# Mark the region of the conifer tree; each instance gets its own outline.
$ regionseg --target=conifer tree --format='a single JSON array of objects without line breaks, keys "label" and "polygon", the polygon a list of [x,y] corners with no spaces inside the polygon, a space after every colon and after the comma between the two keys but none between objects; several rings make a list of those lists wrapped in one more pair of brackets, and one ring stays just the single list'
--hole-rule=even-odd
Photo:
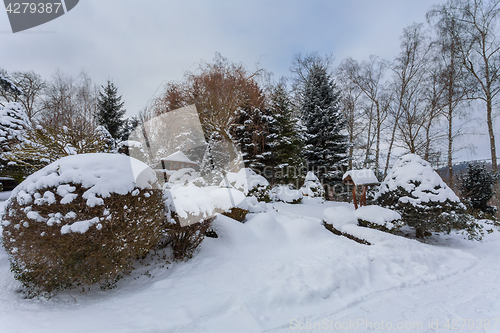
[{"label": "conifer tree", "polygon": [[[245,166],[250,168],[260,174],[264,174],[267,167],[273,165],[274,153],[269,145],[270,139],[270,127],[275,121],[273,117],[269,114],[269,110],[262,109],[251,106],[239,108],[237,115],[236,124],[232,133],[233,139],[238,145],[242,153]],[[268,174],[268,178],[272,176]]]},{"label": "conifer tree", "polygon": [[315,172],[320,180],[329,182],[340,177],[342,173],[341,167],[345,166],[347,159],[347,155],[348,141],[346,135],[342,133],[346,126],[346,122],[340,110],[339,102],[340,100],[340,94],[337,90],[335,85],[325,66],[314,64],[310,70],[305,84],[302,105],[302,113],[304,124],[306,128],[306,144],[304,152],[308,163],[308,169]]},{"label": "conifer tree", "polygon": [[117,88],[109,79],[106,86],[102,86],[103,91],[99,92],[97,118],[98,124],[105,127],[114,139],[120,138],[121,131],[124,121],[122,118],[126,111],[123,107],[125,103],[121,101],[122,96],[117,96]]},{"label": "conifer tree", "polygon": [[0,107],[0,151],[4,152],[9,151],[12,145],[18,143],[22,140],[22,135],[25,130],[29,127],[29,121],[25,112],[21,105],[17,103],[13,102],[8,104],[4,107]]},{"label": "conifer tree", "polygon": [[494,193],[493,190],[493,186],[499,175],[487,170],[485,164],[471,163],[468,167],[467,171],[459,177],[459,187],[462,197],[467,205],[474,210],[479,210],[486,213],[495,214],[495,208],[489,205],[488,202],[492,197]]},{"label": "conifer tree", "polygon": [[284,183],[297,182],[300,177],[300,170],[304,162],[302,151],[304,146],[300,131],[298,118],[294,116],[291,102],[287,91],[284,82],[280,82],[273,89],[270,99],[270,109],[274,120],[270,125],[269,145],[272,151],[275,152],[274,163],[274,179],[280,183]]}]

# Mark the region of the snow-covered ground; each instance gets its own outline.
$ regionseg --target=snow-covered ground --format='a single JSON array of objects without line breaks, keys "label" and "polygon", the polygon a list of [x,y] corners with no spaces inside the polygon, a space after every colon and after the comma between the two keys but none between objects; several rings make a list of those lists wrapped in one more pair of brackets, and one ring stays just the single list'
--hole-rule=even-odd
[{"label": "snow-covered ground", "polygon": [[[171,264],[162,268],[157,259],[120,282],[117,289],[104,292],[97,289],[84,294],[65,292],[49,300],[24,299],[17,291],[20,285],[13,278],[5,252],[0,249],[0,333],[24,332],[106,332],[265,332],[330,331],[361,332],[368,331],[384,331],[391,326],[393,331],[430,332],[449,332],[454,326],[465,332],[499,332],[500,287],[498,281],[500,274],[500,237],[497,231],[487,235],[482,242],[467,241],[459,234],[433,236],[425,243],[347,224],[343,230],[371,242],[370,247],[332,234],[321,225],[324,209],[341,205],[353,209],[351,205],[331,202],[322,203],[306,199],[302,204],[294,205],[279,203],[268,204],[266,213],[248,215],[246,223],[242,224],[223,216],[217,218],[215,226],[219,239],[206,238],[195,257],[188,262]],[[490,319],[490,329],[478,328],[486,325]],[[462,328],[463,319],[469,319]]]}]

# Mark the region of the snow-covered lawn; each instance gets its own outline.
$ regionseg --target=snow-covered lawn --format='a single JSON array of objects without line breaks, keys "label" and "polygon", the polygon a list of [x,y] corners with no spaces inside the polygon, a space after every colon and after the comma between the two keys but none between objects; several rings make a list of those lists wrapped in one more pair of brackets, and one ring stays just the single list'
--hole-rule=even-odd
[{"label": "snow-covered lawn", "polygon": [[[499,276],[500,238],[498,232],[487,234],[482,243],[464,240],[465,236],[456,234],[432,236],[427,244],[370,229],[349,225],[343,230],[371,242],[371,247],[331,233],[321,225],[324,209],[341,205],[353,209],[349,204],[306,200],[301,204],[267,203],[267,213],[249,214],[244,224],[220,215],[213,224],[220,238],[206,238],[199,252],[188,262],[171,264],[162,269],[157,260],[118,283],[118,289],[104,292],[97,289],[85,294],[63,293],[50,300],[28,300],[16,292],[20,285],[13,278],[5,252],[0,249],[0,333],[24,332],[101,332],[105,333],[148,332],[280,332],[313,331],[306,328],[315,326],[318,331],[338,331],[339,324],[347,332],[364,332],[368,323],[391,323],[395,328],[398,323],[422,323],[421,329],[406,330],[416,332],[449,332],[444,326],[447,320],[469,319],[479,321],[499,319],[500,299]],[[429,321],[439,324],[439,330],[428,329]],[[486,331],[491,333],[499,330],[500,324]]]}]

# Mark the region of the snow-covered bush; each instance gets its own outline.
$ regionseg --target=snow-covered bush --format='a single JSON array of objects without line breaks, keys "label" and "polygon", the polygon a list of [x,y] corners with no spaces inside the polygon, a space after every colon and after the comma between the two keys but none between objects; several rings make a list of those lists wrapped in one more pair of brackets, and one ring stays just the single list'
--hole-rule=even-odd
[{"label": "snow-covered bush", "polygon": [[354,211],[354,213],[358,221],[358,225],[387,232],[393,232],[399,229],[402,225],[402,219],[401,215],[397,212],[389,209],[374,205],[370,205],[368,206],[363,206]]},{"label": "snow-covered bush", "polygon": [[220,184],[221,187],[227,187],[229,184],[229,187],[236,189],[242,192],[248,196],[255,196],[259,201],[270,202],[271,200],[271,190],[269,182],[262,176],[257,174],[256,172],[249,168],[243,168],[237,173],[228,172],[223,179]]},{"label": "snow-covered bush", "polygon": [[83,154],[66,157],[54,162],[30,176],[15,189],[6,205],[2,219],[3,233],[3,244],[8,254],[15,277],[25,286],[29,295],[49,295],[66,288],[85,288],[98,283],[103,288],[112,288],[117,281],[131,270],[135,259],[144,255],[159,242],[163,231],[164,211],[161,191],[158,187],[154,171],[140,161],[119,154]]},{"label": "snow-covered bush", "polygon": [[487,170],[485,164],[470,163],[468,167],[467,171],[459,176],[459,187],[462,198],[467,206],[472,210],[480,211],[491,215],[495,214],[496,208],[487,204],[493,195],[493,186],[498,178],[499,177],[492,172]]},{"label": "snow-covered bush", "polygon": [[313,198],[317,197],[324,198],[325,196],[325,191],[321,183],[315,174],[311,171],[309,171],[306,176],[304,184],[301,190],[304,196],[308,196],[309,198]]},{"label": "snow-covered bush", "polygon": [[465,213],[465,207],[454,192],[448,187],[427,161],[414,154],[408,154],[399,158],[381,185],[376,198],[382,206],[398,211],[403,216],[403,222],[416,229],[417,237],[423,237],[425,233],[430,231],[441,232],[448,232],[452,229],[466,229],[470,227],[469,218]]},{"label": "snow-covered bush", "polygon": [[179,184],[183,185],[187,185],[189,183],[193,183],[199,187],[205,184],[204,178],[201,178],[200,173],[196,171],[192,168],[182,168],[184,169],[177,170],[172,173],[167,181],[172,185]]},{"label": "snow-covered bush", "polygon": [[358,221],[354,211],[350,207],[342,206],[337,206],[326,208],[323,212],[323,226],[328,230],[334,234],[339,236],[343,236],[362,244],[367,245],[371,244],[365,240],[352,235],[345,231],[345,229],[349,229],[349,226],[357,225]]},{"label": "snow-covered bush", "polygon": [[296,190],[291,187],[291,185],[278,185],[272,188],[272,194],[275,201],[281,201],[286,203],[295,204],[301,203],[303,196],[302,192],[300,190]]},{"label": "snow-covered bush", "polygon": [[118,143],[117,148],[118,153],[126,155],[137,159],[147,164],[149,164],[148,156],[145,151],[141,142],[132,140],[125,140]]},{"label": "snow-covered bush", "polygon": [[175,260],[182,261],[190,259],[205,237],[215,217],[211,217],[201,220],[200,222],[182,226],[179,221],[177,213],[171,211],[171,217],[168,221],[166,227],[166,238],[167,236],[166,244],[171,245],[173,256]]}]

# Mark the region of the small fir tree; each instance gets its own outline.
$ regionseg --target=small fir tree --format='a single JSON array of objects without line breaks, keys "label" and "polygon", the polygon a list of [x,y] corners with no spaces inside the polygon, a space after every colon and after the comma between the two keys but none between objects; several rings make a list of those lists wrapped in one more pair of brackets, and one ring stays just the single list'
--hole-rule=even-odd
[{"label": "small fir tree", "polygon": [[470,163],[466,172],[458,177],[459,179],[459,189],[464,202],[469,208],[491,214],[495,214],[495,208],[489,205],[488,202],[492,197],[494,193],[493,186],[498,178],[498,174],[494,174],[493,172],[487,170],[485,164],[474,163]]},{"label": "small fir tree", "polygon": [[124,122],[122,118],[126,111],[123,107],[125,103],[121,101],[122,96],[117,96],[117,88],[109,79],[106,86],[102,86],[103,91],[99,92],[97,118],[98,124],[105,127],[114,139],[118,139],[120,136]]}]

